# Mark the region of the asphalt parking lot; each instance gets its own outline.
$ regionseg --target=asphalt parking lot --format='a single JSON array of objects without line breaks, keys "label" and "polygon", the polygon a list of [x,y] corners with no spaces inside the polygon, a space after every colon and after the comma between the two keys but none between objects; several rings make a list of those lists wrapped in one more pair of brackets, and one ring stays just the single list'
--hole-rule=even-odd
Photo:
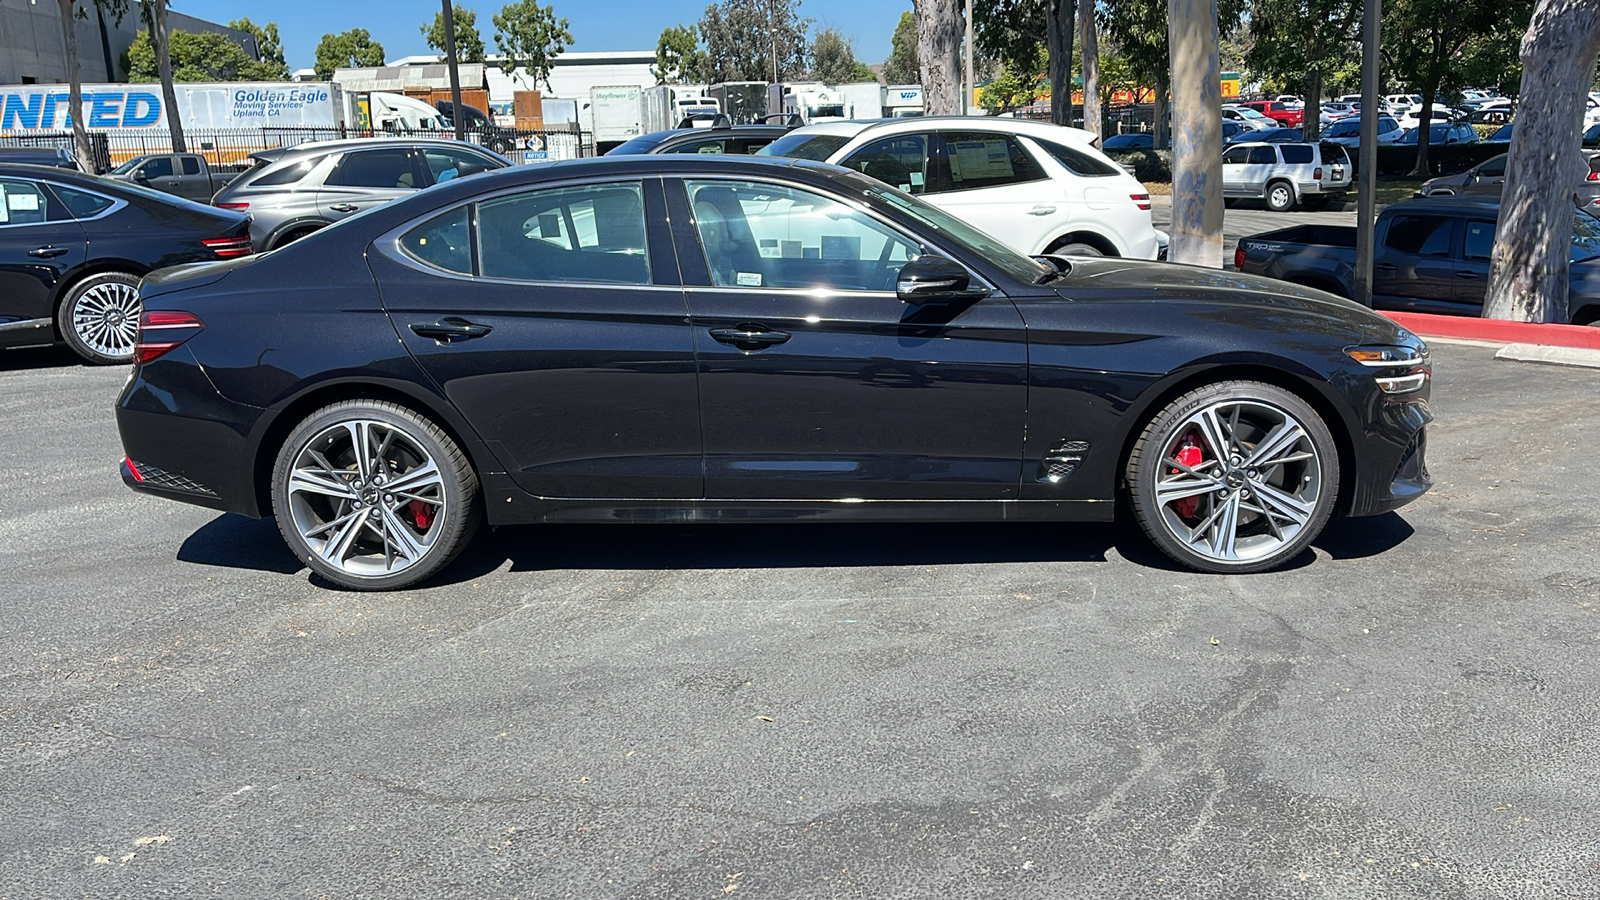
[{"label": "asphalt parking lot", "polygon": [[284,549],[273,526],[132,494],[119,483],[112,403],[126,370],[80,367],[62,350],[0,354],[0,517],[8,536],[0,548],[0,897],[581,897],[1575,898],[1600,896],[1600,666],[1600,552],[1595,541],[1599,371],[1495,362],[1483,346],[1438,345],[1429,459],[1437,488],[1401,514],[1339,523],[1287,571],[1236,578],[1176,572],[1129,527],[1021,525],[516,528],[489,535],[438,584],[388,596],[321,589]]}]

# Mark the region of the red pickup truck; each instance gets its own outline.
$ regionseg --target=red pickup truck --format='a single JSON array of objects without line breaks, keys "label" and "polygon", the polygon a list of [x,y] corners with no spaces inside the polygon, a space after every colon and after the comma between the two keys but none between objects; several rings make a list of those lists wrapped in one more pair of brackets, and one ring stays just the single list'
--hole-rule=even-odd
[{"label": "red pickup truck", "polygon": [[1240,103],[1236,105],[1253,109],[1262,114],[1280,123],[1285,127],[1300,127],[1303,121],[1304,114],[1302,110],[1290,110],[1282,102],[1262,100]]}]

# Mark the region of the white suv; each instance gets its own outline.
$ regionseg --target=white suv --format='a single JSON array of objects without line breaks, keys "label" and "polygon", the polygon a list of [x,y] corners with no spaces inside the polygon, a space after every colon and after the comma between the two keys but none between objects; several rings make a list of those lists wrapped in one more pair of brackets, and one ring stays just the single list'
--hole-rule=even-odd
[{"label": "white suv", "polygon": [[912,119],[832,122],[796,128],[760,150],[757,154],[824,161],[851,168],[928,201],[1025,254],[1089,255],[1157,259],[1166,242],[1152,226],[1150,195],[1143,185],[1096,148],[1090,132],[1020,119],[981,117],[926,117]]}]

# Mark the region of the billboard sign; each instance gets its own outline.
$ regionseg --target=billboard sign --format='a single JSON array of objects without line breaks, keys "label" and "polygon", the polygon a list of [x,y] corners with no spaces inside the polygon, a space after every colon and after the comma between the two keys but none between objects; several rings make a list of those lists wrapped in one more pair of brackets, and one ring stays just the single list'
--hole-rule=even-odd
[{"label": "billboard sign", "polygon": [[[181,84],[175,86],[178,113],[185,129],[253,129],[269,127],[334,127],[340,124],[338,87],[326,84],[261,83]],[[84,84],[81,118],[90,131],[166,128],[167,116],[159,85],[140,84]],[[73,118],[66,85],[18,85],[0,87],[0,133],[15,134],[36,131],[58,131],[71,128]]]}]

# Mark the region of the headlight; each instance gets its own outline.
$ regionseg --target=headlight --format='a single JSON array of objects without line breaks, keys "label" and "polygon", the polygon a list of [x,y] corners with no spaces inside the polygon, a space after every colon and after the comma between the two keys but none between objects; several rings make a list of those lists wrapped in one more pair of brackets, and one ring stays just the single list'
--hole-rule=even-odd
[{"label": "headlight", "polygon": [[1345,354],[1363,366],[1374,370],[1374,378],[1381,391],[1387,394],[1404,394],[1420,390],[1432,377],[1426,345],[1419,343],[1415,346],[1397,346],[1375,345],[1345,347]]}]

